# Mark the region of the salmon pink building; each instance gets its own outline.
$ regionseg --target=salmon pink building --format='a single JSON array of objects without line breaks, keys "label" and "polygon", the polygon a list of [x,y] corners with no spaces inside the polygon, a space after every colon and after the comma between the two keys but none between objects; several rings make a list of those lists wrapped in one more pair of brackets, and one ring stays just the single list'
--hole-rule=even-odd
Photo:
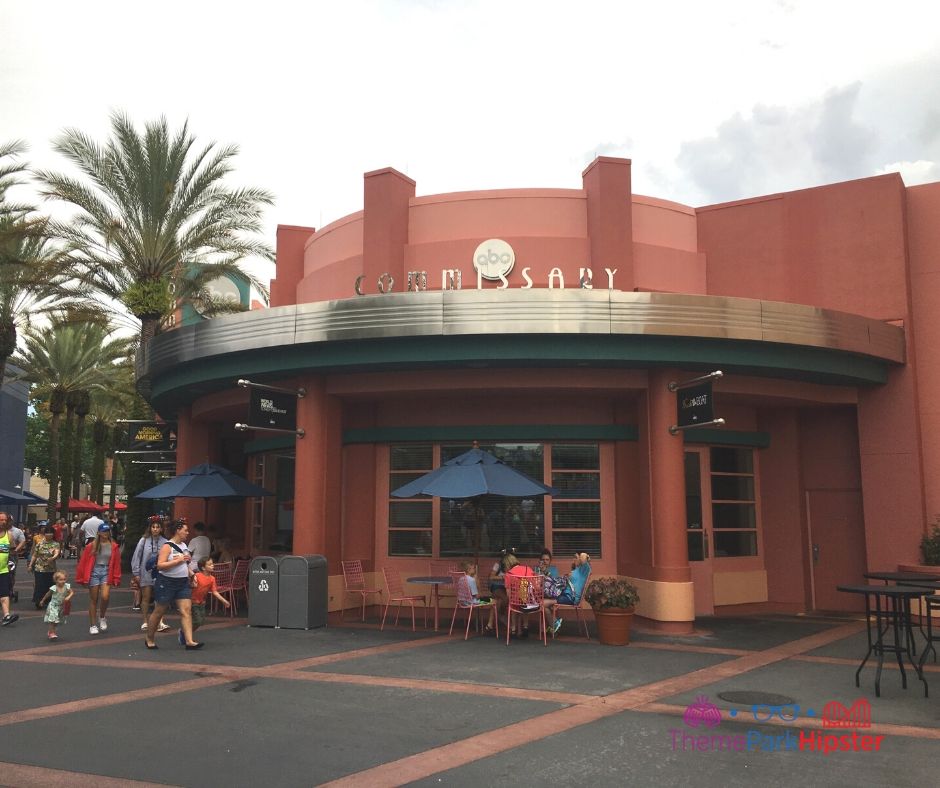
[{"label": "salmon pink building", "polygon": [[[156,336],[141,361],[140,374],[160,415],[179,420],[178,468],[209,460],[242,472],[276,494],[269,499],[213,505],[209,518],[231,538],[235,552],[324,554],[330,570],[331,611],[342,606],[340,559],[361,559],[380,585],[384,567],[407,576],[427,574],[430,560],[480,559],[483,573],[503,547],[533,558],[547,545],[563,569],[576,550],[591,553],[593,573],[627,576],[640,588],[639,614],[665,630],[687,631],[697,616],[723,612],[849,610],[858,602],[834,589],[873,571],[919,562],[919,542],[940,503],[940,183],[907,188],[896,173],[698,208],[632,193],[630,160],[601,157],[584,170],[580,189],[522,189],[419,195],[414,181],[390,168],[365,174],[363,210],[322,228],[279,226],[271,308],[207,320]],[[479,508],[444,498],[397,499],[390,492],[467,449],[475,442],[557,490],[555,496],[484,500]],[[304,437],[236,432],[233,424],[247,420],[248,391],[235,385],[238,378],[305,391],[296,416]],[[669,385],[716,370],[725,374],[714,386],[715,413],[726,425],[673,432],[678,406]],[[201,518],[201,500],[189,515]]]}]

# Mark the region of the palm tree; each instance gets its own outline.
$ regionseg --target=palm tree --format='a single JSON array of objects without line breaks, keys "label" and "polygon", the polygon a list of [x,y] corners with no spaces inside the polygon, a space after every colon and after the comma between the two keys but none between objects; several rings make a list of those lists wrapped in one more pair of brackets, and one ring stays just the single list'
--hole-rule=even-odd
[{"label": "palm tree", "polygon": [[[109,372],[110,379],[108,388],[95,391],[91,399],[92,437],[94,452],[90,474],[91,478],[92,500],[103,504],[104,477],[106,456],[111,453],[114,463],[119,461],[112,453],[117,446],[117,437],[119,432],[116,428],[117,420],[130,414],[136,394],[134,386],[134,371],[132,359],[128,358],[125,362],[114,366]],[[115,492],[112,488],[112,499]]]},{"label": "palm tree", "polygon": [[25,170],[25,165],[20,163],[17,157],[25,148],[19,142],[0,146],[0,386],[2,386],[7,362],[17,347],[19,329],[27,325],[31,316],[35,316],[69,303],[70,297],[82,294],[76,288],[69,288],[70,270],[66,254],[52,244],[46,219],[31,217],[31,207],[8,200],[8,189],[23,182],[19,177]]},{"label": "palm tree", "polygon": [[232,306],[212,301],[207,285],[221,276],[234,275],[247,280],[267,298],[267,289],[258,279],[242,270],[241,263],[252,256],[273,260],[271,247],[254,237],[262,230],[262,207],[272,204],[271,194],[261,189],[232,189],[225,183],[238,148],[211,143],[198,149],[187,125],[172,133],[164,117],[146,124],[141,134],[124,114],[116,113],[111,116],[112,137],[103,147],[78,130],[67,130],[55,142],[55,149],[76,165],[84,177],[80,179],[49,172],[36,173],[44,183],[43,196],[67,202],[80,210],[72,223],[61,230],[84,271],[83,280],[107,298],[120,301],[140,323],[141,350],[180,303],[196,303],[209,312],[231,311]]},{"label": "palm tree", "polygon": [[54,517],[56,490],[60,476],[62,480],[59,496],[62,501],[61,513],[66,514],[71,484],[71,473],[59,473],[71,467],[71,440],[65,442],[64,462],[60,455],[58,434],[63,411],[67,414],[67,421],[75,406],[76,392],[100,390],[108,386],[108,379],[114,364],[128,355],[129,342],[126,338],[110,339],[111,329],[104,323],[77,322],[68,315],[57,315],[49,326],[28,328],[25,337],[25,352],[15,362],[24,370],[22,378],[35,384],[40,394],[48,394],[52,416],[50,431],[51,444],[49,514]]},{"label": "palm tree", "polygon": [[23,217],[33,210],[32,206],[9,201],[7,193],[8,189],[26,182],[21,178],[26,172],[27,168],[25,163],[21,162],[20,157],[26,150],[26,146],[20,139],[0,144],[0,219],[18,219]]}]

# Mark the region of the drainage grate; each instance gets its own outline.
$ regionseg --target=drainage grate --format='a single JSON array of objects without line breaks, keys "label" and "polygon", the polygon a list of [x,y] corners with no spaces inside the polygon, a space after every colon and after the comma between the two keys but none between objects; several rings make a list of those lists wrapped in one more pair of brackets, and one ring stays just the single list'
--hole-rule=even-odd
[{"label": "drainage grate", "polygon": [[727,702],[745,706],[783,706],[792,705],[796,703],[794,699],[787,696],[777,694],[758,691],[731,691],[718,693],[717,697]]}]

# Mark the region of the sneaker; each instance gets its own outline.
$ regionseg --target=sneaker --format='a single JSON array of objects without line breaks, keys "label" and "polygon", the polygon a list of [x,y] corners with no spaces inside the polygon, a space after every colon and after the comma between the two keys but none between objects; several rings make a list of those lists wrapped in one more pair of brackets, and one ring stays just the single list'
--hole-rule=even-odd
[{"label": "sneaker", "polygon": [[59,640],[57,634],[53,633],[49,633],[47,638],[51,641]]},{"label": "sneaker", "polygon": [[148,624],[149,623],[145,622],[141,624],[140,629],[142,631],[146,631],[148,628]]},{"label": "sneaker", "polygon": [[158,632],[164,632],[170,630],[171,628],[169,625],[164,622],[161,622],[158,627]]},{"label": "sneaker", "polygon": [[182,629],[179,629],[178,636],[178,641],[181,646],[186,645],[185,637]]},{"label": "sneaker", "polygon": [[108,627],[107,620],[106,618],[101,618],[99,622],[99,627],[100,631],[104,632],[107,631]]},{"label": "sneaker", "polygon": [[132,607],[132,611],[135,612],[141,612],[141,606],[139,605],[135,605],[133,606]]},{"label": "sneaker", "polygon": [[552,626],[552,634],[553,638],[557,634],[561,627],[562,623],[562,619],[558,617]]},{"label": "sneaker", "polygon": [[13,613],[5,616],[0,621],[0,625],[7,626],[17,621],[19,617],[18,614]]},{"label": "sneaker", "polygon": [[98,626],[91,625],[89,629],[89,633],[92,635],[96,635],[99,634],[99,630]]}]

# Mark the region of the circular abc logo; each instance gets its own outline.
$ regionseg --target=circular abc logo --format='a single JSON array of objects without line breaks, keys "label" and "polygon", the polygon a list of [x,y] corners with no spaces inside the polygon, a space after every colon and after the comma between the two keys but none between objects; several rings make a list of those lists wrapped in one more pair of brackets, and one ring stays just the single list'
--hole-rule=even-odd
[{"label": "circular abc logo", "polygon": [[492,281],[499,280],[511,271],[515,262],[515,256],[512,247],[505,241],[498,239],[490,239],[481,243],[476,249],[473,256],[473,264],[483,278]]}]

